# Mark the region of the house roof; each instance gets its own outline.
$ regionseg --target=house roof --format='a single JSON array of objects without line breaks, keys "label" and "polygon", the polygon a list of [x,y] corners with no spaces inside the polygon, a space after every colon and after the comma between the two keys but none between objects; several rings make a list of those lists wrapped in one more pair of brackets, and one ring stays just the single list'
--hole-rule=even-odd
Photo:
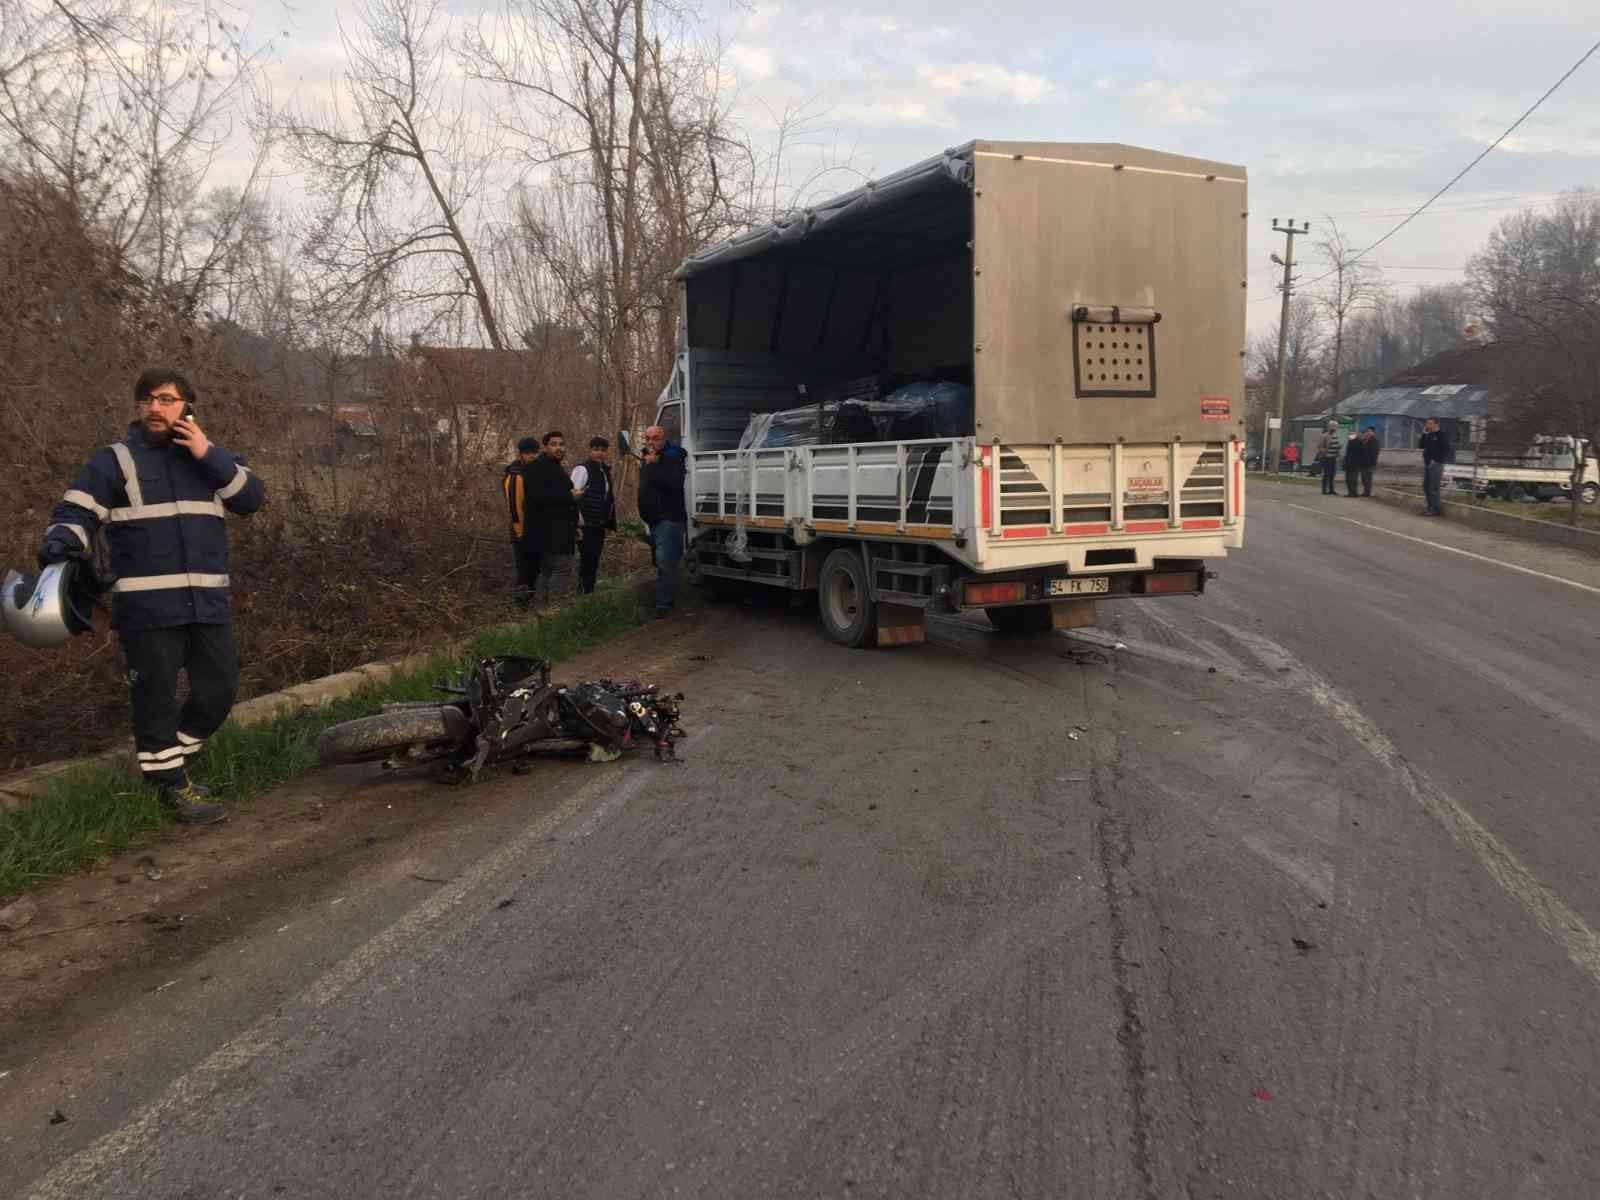
[{"label": "house roof", "polygon": [[[1482,381],[1489,377],[1495,352],[1493,347],[1470,346],[1448,350],[1394,374],[1377,387],[1365,389],[1341,400],[1337,406],[1338,416],[1378,415],[1423,418],[1431,416],[1449,420],[1488,415],[1492,389]],[[1327,420],[1334,412],[1326,409],[1320,413],[1295,419],[1300,422]]]}]

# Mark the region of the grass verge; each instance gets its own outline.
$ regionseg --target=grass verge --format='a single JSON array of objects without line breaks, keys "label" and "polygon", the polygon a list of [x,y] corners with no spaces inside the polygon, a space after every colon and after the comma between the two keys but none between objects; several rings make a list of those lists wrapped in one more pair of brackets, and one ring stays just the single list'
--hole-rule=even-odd
[{"label": "grass verge", "polygon": [[[316,765],[316,735],[332,724],[377,712],[386,701],[434,698],[433,684],[472,659],[489,655],[524,654],[560,661],[640,624],[649,613],[632,584],[621,583],[522,625],[482,630],[462,654],[440,654],[421,668],[356,693],[315,711],[290,714],[247,727],[228,722],[209,742],[193,773],[221,799],[234,804],[277,786]],[[142,784],[126,766],[97,763],[62,772],[35,801],[0,816],[0,898],[27,891],[79,868],[139,844],[167,820],[153,789]]]}]

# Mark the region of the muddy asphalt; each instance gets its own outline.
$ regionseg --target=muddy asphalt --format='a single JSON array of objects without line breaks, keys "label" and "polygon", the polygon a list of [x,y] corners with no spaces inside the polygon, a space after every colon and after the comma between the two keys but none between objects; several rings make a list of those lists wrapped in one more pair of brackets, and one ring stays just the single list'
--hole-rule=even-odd
[{"label": "muddy asphalt", "polygon": [[552,763],[463,790],[348,767],[261,799],[224,829],[190,833],[43,892],[37,924],[0,942],[0,1191],[30,1197],[1588,1197],[1600,1195],[1600,773],[1600,562],[1283,484],[1254,488],[1248,542],[1204,598],[1102,605],[1103,627],[1071,636],[999,638],[981,617],[936,620],[923,648],[857,653],[827,644],[808,611],[721,604],[641,630],[562,670],[642,673],[688,693],[685,765]]}]

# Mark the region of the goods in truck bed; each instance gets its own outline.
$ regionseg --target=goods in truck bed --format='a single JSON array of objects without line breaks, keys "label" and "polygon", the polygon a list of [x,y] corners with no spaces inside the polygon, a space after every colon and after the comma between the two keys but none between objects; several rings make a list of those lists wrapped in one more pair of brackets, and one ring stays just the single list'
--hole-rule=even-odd
[{"label": "goods in truck bed", "polygon": [[774,412],[753,414],[740,441],[741,448],[760,449],[885,441],[908,441],[972,436],[974,429],[974,400],[971,386],[953,381],[913,382],[880,397],[875,379],[867,378],[824,389],[812,403]]}]

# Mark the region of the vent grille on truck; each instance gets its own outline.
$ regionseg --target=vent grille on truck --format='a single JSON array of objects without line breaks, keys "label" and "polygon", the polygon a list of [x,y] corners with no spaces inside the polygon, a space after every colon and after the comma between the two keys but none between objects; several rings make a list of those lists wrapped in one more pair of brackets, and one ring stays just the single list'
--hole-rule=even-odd
[{"label": "vent grille on truck", "polygon": [[1081,397],[1155,397],[1155,325],[1074,321],[1074,365],[1076,396]]}]

